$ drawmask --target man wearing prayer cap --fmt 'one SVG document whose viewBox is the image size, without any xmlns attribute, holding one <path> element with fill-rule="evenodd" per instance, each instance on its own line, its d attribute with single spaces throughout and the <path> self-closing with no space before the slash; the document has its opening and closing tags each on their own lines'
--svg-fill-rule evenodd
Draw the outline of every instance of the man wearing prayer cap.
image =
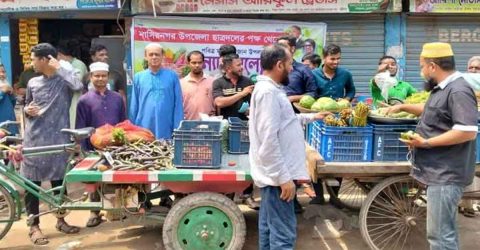
<svg viewBox="0 0 480 250">
<path fill-rule="evenodd" d="M 80 97 L 77 109 L 76 128 L 92 127 L 97 128 L 108 123 L 113 126 L 126 119 L 126 111 L 122 96 L 118 93 L 107 89 L 107 87 L 109 76 L 109 65 L 103 62 L 95 62 L 90 65 L 90 80 L 94 87 L 94 89 L 89 91 Z M 94 227 L 99 225 L 102 221 L 99 211 L 91 211 L 91 215 L 86 225 L 88 227 Z M 94 150 L 88 138 L 82 144 L 82 148 L 85 150 Z M 95 192 L 90 194 L 90 200 L 93 202 L 100 201 L 99 194 Z"/>
<path fill-rule="evenodd" d="M 386 110 L 390 113 L 405 111 L 421 117 L 416 129 L 416 134 L 404 142 L 413 149 L 412 169 L 411 174 L 413 178 L 427 186 L 427 237 L 431 250 L 444 249 L 459 249 L 458 235 L 456 224 L 457 206 L 465 187 L 471 183 L 474 175 L 476 156 L 477 114 L 477 101 L 473 90 L 459 72 L 455 68 L 454 53 L 449 43 L 425 43 L 420 58 L 421 75 L 426 79 L 426 89 L 431 91 L 430 97 L 425 104 L 404 104 L 392 107 Z"/>
</svg>

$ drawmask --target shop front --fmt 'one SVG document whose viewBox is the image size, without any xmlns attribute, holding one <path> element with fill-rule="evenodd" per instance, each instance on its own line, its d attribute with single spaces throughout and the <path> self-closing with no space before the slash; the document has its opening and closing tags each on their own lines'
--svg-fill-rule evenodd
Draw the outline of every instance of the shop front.
<svg viewBox="0 0 480 250">
<path fill-rule="evenodd" d="M 306 0 L 302 1 L 294 0 L 281 1 L 261 0 L 233 0 L 215 1 L 211 0 L 193 1 L 176 0 L 172 1 L 157 0 L 153 1 L 147 0 L 132 1 L 132 13 L 137 15 L 174 16 L 180 20 L 184 17 L 232 18 L 260 20 L 261 21 L 272 20 L 314 23 L 322 23 L 327 25 L 325 44 L 334 43 L 342 47 L 342 59 L 341 66 L 350 70 L 353 75 L 358 94 L 363 95 L 369 93 L 368 85 L 369 81 L 376 71 L 379 59 L 388 50 L 385 41 L 385 31 L 386 13 L 400 13 L 403 7 L 400 0 L 375 0 L 371 1 L 349 0 L 345 1 L 329 0 Z M 317 53 L 321 55 L 321 46 L 324 41 L 317 41 Z M 302 31 L 303 38 L 310 35 Z M 258 22 L 258 26 L 260 30 L 262 23 Z"/>
<path fill-rule="evenodd" d="M 410 7 L 410 13 L 406 18 L 406 39 L 407 43 L 406 56 L 406 80 L 415 84 L 418 88 L 422 88 L 422 80 L 419 74 L 419 55 L 423 44 L 429 42 L 446 42 L 451 44 L 454 50 L 457 69 L 462 72 L 466 72 L 468 60 L 473 56 L 480 55 L 480 5 L 477 3 L 470 3 L 467 1 L 455 0 L 448 3 L 434 3 L 427 1 L 412 1 Z"/>
<path fill-rule="evenodd" d="M 124 39 L 124 22 L 123 17 L 119 18 L 123 1 L 113 0 L 97 1 L 65 0 L 33 1 L 15 1 L 2 3 L 0 9 L 7 23 L 4 28 L 8 31 L 8 36 L 2 36 L 2 40 L 8 40 L 9 53 L 1 59 L 9 62 L 9 70 L 12 82 L 17 83 L 25 65 L 30 63 L 30 48 L 39 43 L 46 42 L 56 46 L 60 43 L 68 44 L 74 56 L 88 65 L 91 61 L 89 51 L 92 44 L 100 43 L 109 49 L 111 67 L 123 73 Z"/>
</svg>

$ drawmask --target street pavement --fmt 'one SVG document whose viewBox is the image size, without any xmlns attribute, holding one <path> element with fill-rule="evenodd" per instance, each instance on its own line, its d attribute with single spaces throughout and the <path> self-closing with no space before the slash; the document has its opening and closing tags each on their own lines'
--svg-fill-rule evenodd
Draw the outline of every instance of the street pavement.
<svg viewBox="0 0 480 250">
<path fill-rule="evenodd" d="M 49 237 L 50 243 L 46 246 L 33 246 L 28 237 L 28 228 L 25 221 L 25 215 L 21 221 L 15 223 L 5 238 L 0 241 L 0 249 L 16 250 L 39 249 L 116 249 L 121 250 L 126 249 L 159 250 L 163 249 L 161 233 L 161 225 L 155 224 L 146 225 L 136 219 L 128 219 L 124 221 L 106 222 L 95 228 L 88 228 L 84 227 L 89 215 L 89 211 L 72 211 L 67 218 L 68 223 L 82 227 L 82 231 L 75 235 L 66 235 L 55 231 L 55 218 L 49 214 L 41 218 L 41 227 L 44 233 Z M 296 249 L 335 250 L 368 250 L 367 246 L 363 241 L 355 221 L 358 217 L 353 213 L 339 213 L 339 215 L 347 215 L 352 221 L 350 231 L 338 232 L 327 232 L 321 228 L 314 216 L 318 210 L 333 210 L 329 207 L 308 205 L 308 197 L 300 195 L 300 201 L 306 208 L 306 212 L 302 215 L 297 216 L 298 224 L 298 235 Z M 473 219 L 468 219 L 459 214 L 461 222 L 461 234 L 462 250 L 470 250 L 479 249 L 480 243 L 480 215 Z M 257 221 L 258 213 L 243 205 L 239 205 L 247 221 L 247 236 L 244 249 L 249 250 L 258 249 L 257 245 L 258 241 Z M 331 228 L 338 228 L 337 221 L 331 221 Z M 341 237 L 335 238 L 338 233 Z M 344 227 L 347 223 L 343 221 Z"/>
</svg>

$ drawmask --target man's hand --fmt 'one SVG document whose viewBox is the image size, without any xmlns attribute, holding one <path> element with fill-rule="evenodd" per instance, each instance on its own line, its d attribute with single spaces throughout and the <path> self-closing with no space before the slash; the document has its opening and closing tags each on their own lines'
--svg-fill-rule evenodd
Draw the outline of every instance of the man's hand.
<svg viewBox="0 0 480 250">
<path fill-rule="evenodd" d="M 40 109 L 40 107 L 38 105 L 34 104 L 29 104 L 29 105 L 25 107 L 25 113 L 30 116 L 33 117 L 34 117 L 38 116 Z"/>
<path fill-rule="evenodd" d="M 252 93 L 254 88 L 254 85 L 249 85 L 251 86 L 248 86 L 244 88 L 243 88 L 242 92 L 241 92 L 243 96 L 246 96 Z"/>
<path fill-rule="evenodd" d="M 402 142 L 403 142 L 409 146 L 409 148 L 428 148 L 426 147 L 430 144 L 427 143 L 427 139 L 424 138 L 418 134 L 414 134 L 414 135 L 410 137 L 410 140 L 402 140 Z"/>
<path fill-rule="evenodd" d="M 61 66 L 58 60 L 51 55 L 47 56 L 49 57 L 49 61 L 48 65 L 53 68 L 57 70 L 58 70 L 62 67 Z"/>
<path fill-rule="evenodd" d="M 377 69 L 377 73 L 379 73 L 387 71 L 389 69 L 389 65 L 384 63 L 385 64 L 380 64 Z"/>
<path fill-rule="evenodd" d="M 13 90 L 11 86 L 8 84 L 0 84 L 0 91 L 5 93 L 7 94 L 11 94 Z"/>
<path fill-rule="evenodd" d="M 293 181 L 288 181 L 280 186 L 281 190 L 281 193 L 280 198 L 285 201 L 288 202 L 290 202 L 295 197 L 296 191 L 296 187 Z"/>
<path fill-rule="evenodd" d="M 380 112 L 386 115 L 398 113 L 404 110 L 402 110 L 402 105 L 400 104 L 401 105 L 388 106 L 390 107 L 382 108 L 380 111 Z"/>
<path fill-rule="evenodd" d="M 326 111 L 322 111 L 324 112 L 319 112 L 315 114 L 314 119 L 317 120 L 321 120 L 323 119 L 327 116 L 332 114 L 333 113 Z"/>
</svg>

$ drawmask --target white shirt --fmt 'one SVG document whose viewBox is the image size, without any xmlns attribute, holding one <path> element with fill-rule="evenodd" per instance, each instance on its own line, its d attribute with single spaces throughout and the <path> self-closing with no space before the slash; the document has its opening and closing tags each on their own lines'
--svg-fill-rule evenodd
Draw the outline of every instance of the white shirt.
<svg viewBox="0 0 480 250">
<path fill-rule="evenodd" d="M 281 86 L 268 77 L 262 75 L 257 77 L 258 82 L 256 84 L 252 95 L 250 107 L 249 133 L 250 143 L 249 157 L 252 177 L 256 185 L 260 187 L 271 186 L 278 186 L 292 180 L 309 180 L 309 176 L 306 168 L 306 158 L 304 136 L 302 124 L 313 121 L 314 114 L 304 114 L 296 115 L 293 110 L 292 106 Z"/>
</svg>

